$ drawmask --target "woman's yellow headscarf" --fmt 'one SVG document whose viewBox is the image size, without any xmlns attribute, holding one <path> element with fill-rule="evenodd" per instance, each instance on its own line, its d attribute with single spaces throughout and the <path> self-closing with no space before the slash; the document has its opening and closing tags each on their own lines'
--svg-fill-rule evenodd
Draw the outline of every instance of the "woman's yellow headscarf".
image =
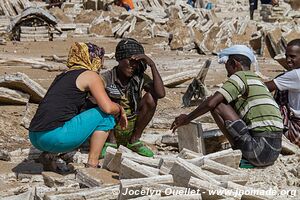
<svg viewBox="0 0 300 200">
<path fill-rule="evenodd" d="M 98 71 L 102 67 L 103 63 L 103 59 L 105 52 L 103 48 L 95 45 L 91 43 L 79 43 L 75 42 L 71 47 L 69 53 L 67 62 L 67 66 L 69 70 L 80 69 L 86 69 L 94 71 Z"/>
</svg>

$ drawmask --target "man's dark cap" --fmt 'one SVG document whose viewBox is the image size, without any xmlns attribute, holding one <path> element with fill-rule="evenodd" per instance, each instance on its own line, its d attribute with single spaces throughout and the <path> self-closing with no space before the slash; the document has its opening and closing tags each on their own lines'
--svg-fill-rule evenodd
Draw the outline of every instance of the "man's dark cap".
<svg viewBox="0 0 300 200">
<path fill-rule="evenodd" d="M 144 54 L 144 49 L 143 47 L 139 42 L 132 38 L 125 38 L 127 39 L 122 39 L 118 44 L 116 48 L 115 55 L 116 60 L 119 61 L 123 59 L 129 58 L 133 55 L 142 54 Z"/>
</svg>

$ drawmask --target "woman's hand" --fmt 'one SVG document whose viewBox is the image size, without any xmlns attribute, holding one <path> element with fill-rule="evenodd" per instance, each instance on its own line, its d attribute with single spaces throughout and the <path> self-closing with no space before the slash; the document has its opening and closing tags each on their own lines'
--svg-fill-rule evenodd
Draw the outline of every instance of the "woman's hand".
<svg viewBox="0 0 300 200">
<path fill-rule="evenodd" d="M 187 125 L 189 122 L 187 118 L 188 115 L 184 114 L 182 114 L 177 117 L 175 119 L 172 124 L 170 129 L 172 129 L 173 134 L 177 128 L 184 125 Z"/>
</svg>

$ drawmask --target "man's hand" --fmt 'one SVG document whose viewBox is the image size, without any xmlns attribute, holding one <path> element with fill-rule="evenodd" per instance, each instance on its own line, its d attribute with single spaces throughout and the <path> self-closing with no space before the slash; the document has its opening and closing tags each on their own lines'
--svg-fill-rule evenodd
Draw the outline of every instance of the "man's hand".
<svg viewBox="0 0 300 200">
<path fill-rule="evenodd" d="M 124 108 L 118 104 L 117 104 L 120 110 L 120 112 L 114 115 L 115 118 L 117 122 L 117 124 L 119 124 L 122 130 L 126 129 L 128 125 L 128 122 L 126 114 Z"/>
<path fill-rule="evenodd" d="M 128 125 L 128 122 L 126 114 L 123 108 L 123 107 L 120 106 L 121 111 L 120 114 L 120 118 L 118 123 L 120 124 L 122 130 L 126 129 Z"/>
<path fill-rule="evenodd" d="M 172 124 L 170 129 L 172 129 L 173 134 L 177 128 L 181 126 L 186 125 L 190 122 L 187 117 L 189 115 L 183 114 L 182 114 L 177 117 L 175 119 Z"/>
<path fill-rule="evenodd" d="M 144 54 L 136 54 L 138 55 L 134 55 L 130 58 L 133 60 L 138 61 L 144 61 L 145 63 L 146 64 L 150 66 L 151 67 L 155 66 L 155 64 L 153 60 L 146 55 Z"/>
</svg>

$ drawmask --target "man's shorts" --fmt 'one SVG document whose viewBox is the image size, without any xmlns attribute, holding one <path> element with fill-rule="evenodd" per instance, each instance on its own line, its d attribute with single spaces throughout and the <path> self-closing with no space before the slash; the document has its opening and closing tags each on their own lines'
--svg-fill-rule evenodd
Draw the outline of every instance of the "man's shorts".
<svg viewBox="0 0 300 200">
<path fill-rule="evenodd" d="M 116 125 L 113 131 L 116 141 L 117 144 L 120 145 L 127 146 L 134 132 L 137 119 L 137 115 L 134 116 L 129 118 L 127 118 L 128 122 L 128 125 L 126 129 L 122 129 L 119 124 Z"/>
<path fill-rule="evenodd" d="M 252 133 L 251 134 L 244 121 L 240 120 L 235 121 L 225 121 L 226 127 L 234 142 L 233 149 L 240 149 L 242 152 L 242 156 L 249 161 L 252 165 L 260 167 L 265 166 L 271 165 L 275 162 L 279 155 L 281 151 L 282 145 L 282 132 L 266 132 Z"/>
</svg>

